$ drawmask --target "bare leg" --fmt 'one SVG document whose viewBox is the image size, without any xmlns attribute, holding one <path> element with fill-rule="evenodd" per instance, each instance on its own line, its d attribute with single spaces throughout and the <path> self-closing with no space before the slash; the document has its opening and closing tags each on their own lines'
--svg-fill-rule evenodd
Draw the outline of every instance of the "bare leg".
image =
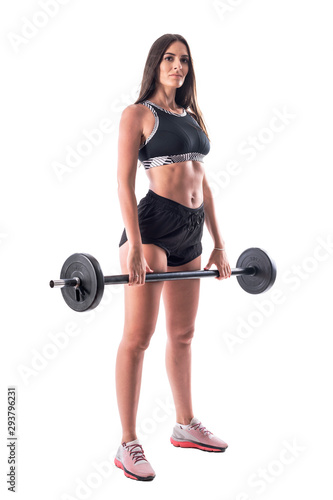
<svg viewBox="0 0 333 500">
<path fill-rule="evenodd" d="M 168 335 L 166 349 L 166 367 L 176 409 L 176 421 L 185 425 L 189 424 L 194 415 L 193 414 L 191 388 L 191 342 L 194 334 L 195 320 L 199 301 L 200 279 L 190 279 L 192 280 L 169 281 L 164 283 L 163 291 L 162 293 L 165 306 L 167 330 Z M 201 263 L 201 255 L 199 257 L 188 263 L 183 266 L 175 267 L 168 267 L 168 271 L 196 270 L 200 269 Z"/>
<path fill-rule="evenodd" d="M 125 316 L 123 336 L 118 349 L 116 363 L 116 386 L 118 407 L 123 431 L 121 442 L 127 442 L 136 439 L 136 418 L 140 392 L 144 354 L 154 332 L 158 315 L 161 291 L 163 287 L 163 282 L 156 282 L 138 286 L 132 286 L 124 285 Z M 143 250 L 146 261 L 155 272 L 165 272 L 167 268 L 165 251 L 156 245 L 150 244 L 143 244 Z M 128 241 L 119 248 L 120 256 L 121 270 L 123 274 L 128 274 L 127 265 Z"/>
</svg>

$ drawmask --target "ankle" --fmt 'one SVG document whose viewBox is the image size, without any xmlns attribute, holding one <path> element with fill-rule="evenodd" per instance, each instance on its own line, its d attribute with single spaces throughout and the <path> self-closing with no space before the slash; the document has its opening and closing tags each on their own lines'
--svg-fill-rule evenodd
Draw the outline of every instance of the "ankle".
<svg viewBox="0 0 333 500">
<path fill-rule="evenodd" d="M 193 417 L 192 415 L 192 417 L 188 417 L 180 418 L 182 417 L 177 418 L 176 422 L 183 425 L 188 425 L 190 424 Z"/>
<path fill-rule="evenodd" d="M 133 441 L 137 439 L 137 435 L 135 433 L 133 434 L 124 434 L 122 437 L 121 443 L 127 443 Z"/>
</svg>

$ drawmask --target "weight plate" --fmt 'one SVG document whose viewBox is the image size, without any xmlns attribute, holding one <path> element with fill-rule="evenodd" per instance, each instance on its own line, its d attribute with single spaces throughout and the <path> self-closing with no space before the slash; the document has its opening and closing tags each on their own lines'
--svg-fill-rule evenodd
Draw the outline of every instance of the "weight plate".
<svg viewBox="0 0 333 500">
<path fill-rule="evenodd" d="M 274 261 L 269 256 L 266 251 L 259 248 L 249 248 L 242 253 L 238 258 L 236 266 L 237 268 L 254 267 L 256 270 L 256 274 L 252 276 L 248 275 L 244 275 L 236 276 L 239 284 L 246 292 L 253 294 L 260 294 L 270 289 L 274 283 L 276 278 L 276 266 Z"/>
<path fill-rule="evenodd" d="M 75 253 L 68 258 L 63 265 L 60 275 L 60 279 L 69 279 L 75 277 L 79 277 L 81 281 L 81 285 L 77 288 L 71 287 L 62 287 L 61 290 L 63 297 L 69 307 L 76 311 L 81 312 L 93 309 L 100 303 L 104 292 L 104 277 L 98 261 L 94 257 L 89 254 L 79 253 Z"/>
</svg>

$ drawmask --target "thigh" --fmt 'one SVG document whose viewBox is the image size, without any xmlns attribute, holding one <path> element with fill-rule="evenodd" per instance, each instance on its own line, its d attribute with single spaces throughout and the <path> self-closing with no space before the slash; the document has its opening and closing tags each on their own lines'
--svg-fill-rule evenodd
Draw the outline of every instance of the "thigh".
<svg viewBox="0 0 333 500">
<path fill-rule="evenodd" d="M 190 336 L 194 329 L 195 321 L 199 302 L 200 282 L 200 278 L 196 279 L 165 281 L 162 293 L 165 310 L 166 320 L 166 326 L 168 335 L 172 337 L 188 335 Z M 201 255 L 191 261 L 181 266 L 167 266 L 167 272 L 177 271 L 196 270 L 200 270 L 201 266 Z"/>
<path fill-rule="evenodd" d="M 124 336 L 131 339 L 132 341 L 145 344 L 149 339 L 155 330 L 158 314 L 161 294 L 164 282 L 153 282 L 138 286 L 132 286 L 124 285 L 125 320 L 124 327 Z M 167 257 L 165 251 L 161 248 L 153 244 L 143 244 L 143 252 L 146 260 L 150 267 L 156 272 L 165 272 L 167 269 Z M 119 251 L 121 270 L 122 274 L 128 274 L 127 262 L 128 248 L 128 240 L 120 247 Z"/>
</svg>

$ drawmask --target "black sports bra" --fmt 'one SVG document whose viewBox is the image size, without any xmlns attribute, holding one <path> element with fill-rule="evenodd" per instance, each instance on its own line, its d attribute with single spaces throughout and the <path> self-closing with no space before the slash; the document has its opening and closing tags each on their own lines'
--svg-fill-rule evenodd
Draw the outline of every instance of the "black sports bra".
<svg viewBox="0 0 333 500">
<path fill-rule="evenodd" d="M 183 109 L 183 113 L 179 114 L 168 111 L 156 104 L 146 100 L 140 103 L 149 108 L 153 113 L 155 117 L 155 124 L 151 133 L 144 143 L 140 146 L 138 157 L 145 169 L 149 169 L 158 166 L 181 162 L 188 160 L 194 160 L 203 162 L 204 156 L 208 154 L 210 150 L 210 143 L 206 135 L 195 119 Z"/>
</svg>

